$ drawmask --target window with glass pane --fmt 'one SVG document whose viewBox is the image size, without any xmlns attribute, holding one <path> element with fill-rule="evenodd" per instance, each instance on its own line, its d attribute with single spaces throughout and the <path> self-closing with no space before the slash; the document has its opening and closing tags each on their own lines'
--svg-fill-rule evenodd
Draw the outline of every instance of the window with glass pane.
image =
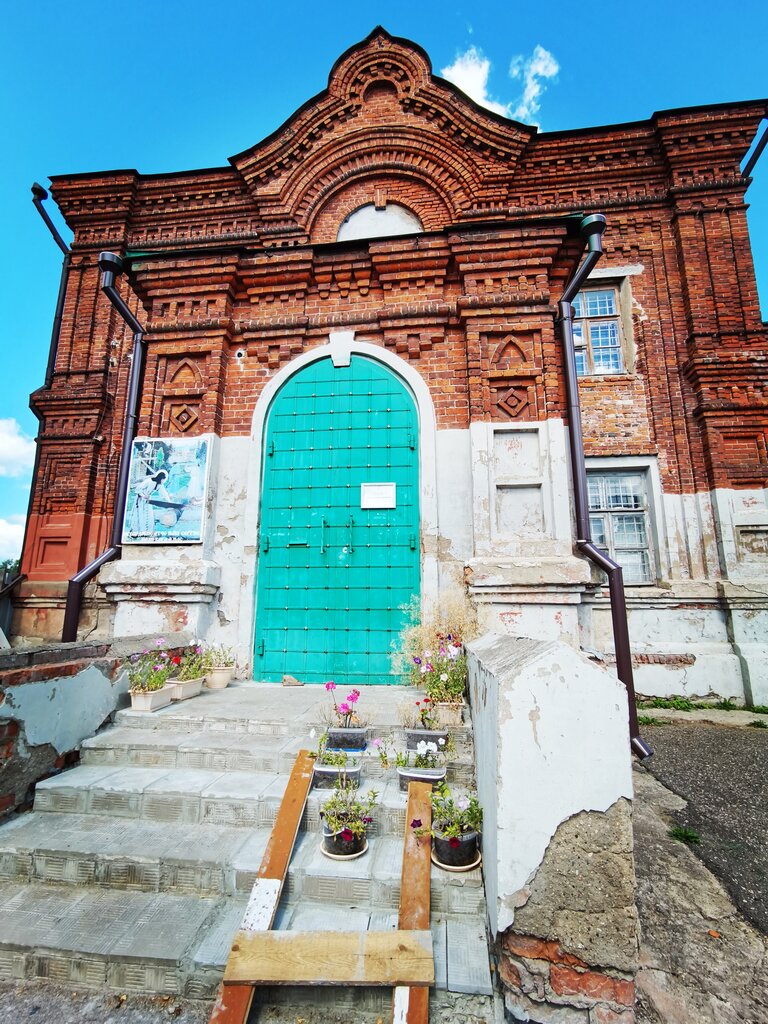
<svg viewBox="0 0 768 1024">
<path fill-rule="evenodd" d="M 578 294 L 573 301 L 573 332 L 577 372 L 579 376 L 594 374 L 612 374 L 624 372 L 624 362 L 621 345 L 620 323 L 617 291 L 615 287 L 598 289 L 589 289 Z"/>
<path fill-rule="evenodd" d="M 655 574 L 650 548 L 650 537 L 645 475 L 641 473 L 589 473 L 587 480 L 591 530 L 594 543 L 623 567 L 625 582 L 629 584 L 654 582 Z"/>
</svg>

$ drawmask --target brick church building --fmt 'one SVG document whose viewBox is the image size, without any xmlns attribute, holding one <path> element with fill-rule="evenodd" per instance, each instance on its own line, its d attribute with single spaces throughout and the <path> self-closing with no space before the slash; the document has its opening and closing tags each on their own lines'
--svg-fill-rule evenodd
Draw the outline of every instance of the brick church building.
<svg viewBox="0 0 768 1024">
<path fill-rule="evenodd" d="M 48 380 L 31 398 L 40 423 L 37 462 L 15 612 L 15 633 L 27 637 L 60 638 L 70 578 L 109 552 L 70 609 L 70 629 L 93 636 L 188 635 L 233 646 L 249 677 L 376 681 L 389 673 L 388 653 L 408 602 L 463 592 L 477 606 L 481 626 L 521 636 L 561 639 L 614 658 L 606 579 L 581 555 L 573 512 L 573 465 L 561 299 L 583 258 L 590 215 L 605 215 L 604 252 L 569 308 L 586 469 L 587 513 L 593 544 L 622 565 L 637 688 L 646 693 L 724 694 L 768 704 L 768 336 L 761 320 L 747 229 L 743 160 L 767 111 L 765 100 L 664 111 L 628 124 L 545 133 L 484 110 L 437 76 L 421 48 L 378 29 L 336 61 L 326 88 L 270 136 L 216 168 L 154 175 L 122 170 L 56 176 L 51 194 L 74 233 Z M 103 269 L 127 307 L 128 323 L 100 288 Z"/>
</svg>

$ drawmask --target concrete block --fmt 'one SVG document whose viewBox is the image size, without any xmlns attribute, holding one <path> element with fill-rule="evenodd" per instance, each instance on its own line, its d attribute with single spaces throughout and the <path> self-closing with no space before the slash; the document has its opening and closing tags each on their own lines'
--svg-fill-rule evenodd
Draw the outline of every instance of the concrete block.
<svg viewBox="0 0 768 1024">
<path fill-rule="evenodd" d="M 465 922 L 450 918 L 446 922 L 447 946 L 447 988 L 453 992 L 476 993 L 491 995 L 493 991 L 490 973 L 487 938 L 483 921 Z"/>
<path fill-rule="evenodd" d="M 26 975 L 26 956 L 24 952 L 16 950 L 4 948 L 0 946 L 0 980 L 6 981 L 23 980 Z"/>
<path fill-rule="evenodd" d="M 193 956 L 193 963 L 195 972 L 200 968 L 213 967 L 223 969 L 226 964 L 234 935 L 240 926 L 247 906 L 247 899 L 229 901 L 222 907 L 216 919 L 207 931 L 203 940 L 197 948 Z"/>
</svg>

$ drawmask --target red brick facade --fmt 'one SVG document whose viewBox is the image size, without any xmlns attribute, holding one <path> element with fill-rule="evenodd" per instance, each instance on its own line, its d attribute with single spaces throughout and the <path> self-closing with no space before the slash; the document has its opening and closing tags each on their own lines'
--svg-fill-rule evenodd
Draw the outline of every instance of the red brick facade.
<svg viewBox="0 0 768 1024">
<path fill-rule="evenodd" d="M 337 330 L 346 329 L 410 362 L 430 388 L 439 429 L 465 429 L 472 421 L 535 422 L 565 418 L 562 355 L 555 328 L 556 303 L 581 254 L 577 228 L 583 213 L 601 211 L 608 219 L 603 266 L 643 268 L 631 281 L 631 373 L 584 378 L 581 390 L 587 455 L 656 456 L 665 495 L 764 486 L 768 477 L 768 340 L 760 316 L 746 225 L 745 186 L 738 167 L 767 108 L 764 101 L 664 112 L 634 124 L 544 134 L 479 109 L 448 83 L 433 77 L 424 51 L 379 30 L 338 59 L 325 92 L 307 103 L 278 131 L 222 168 L 151 177 L 127 171 L 56 177 L 51 191 L 74 234 L 72 265 L 53 382 L 32 396 L 40 420 L 39 459 L 22 568 L 28 576 L 21 602 L 29 632 L 55 630 L 63 583 L 105 547 L 112 515 L 131 346 L 131 335 L 98 290 L 97 255 L 108 248 L 128 258 L 130 286 L 122 294 L 148 328 L 148 353 L 139 425 L 141 435 L 216 433 L 222 437 L 249 436 L 257 397 L 275 372 Z M 361 205 L 402 204 L 421 220 L 423 235 L 336 243 L 340 222 Z"/>
</svg>

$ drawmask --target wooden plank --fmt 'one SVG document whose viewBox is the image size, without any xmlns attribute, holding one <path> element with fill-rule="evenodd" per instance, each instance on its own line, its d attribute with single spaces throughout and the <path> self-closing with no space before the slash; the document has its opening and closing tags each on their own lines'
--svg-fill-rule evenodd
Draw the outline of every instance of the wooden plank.
<svg viewBox="0 0 768 1024">
<path fill-rule="evenodd" d="M 392 1024 L 427 1024 L 429 1009 L 429 987 L 399 986 L 394 989 L 393 1004 Z"/>
<path fill-rule="evenodd" d="M 237 932 L 233 949 L 239 955 L 230 957 L 225 974 L 227 984 L 384 986 L 407 985 L 411 986 L 430 985 L 435 980 L 431 932 L 427 931 L 353 932 L 297 932 L 275 931 L 257 933 Z"/>
<path fill-rule="evenodd" d="M 313 775 L 314 761 L 307 750 L 302 750 L 298 754 L 259 868 L 258 877 L 284 880 L 292 853 Z"/>
<path fill-rule="evenodd" d="M 411 782 L 408 791 L 401 877 L 399 923 L 399 929 L 430 929 L 430 915 L 431 841 L 429 836 L 420 838 L 415 835 L 411 823 L 415 820 L 421 821 L 423 828 L 430 829 L 432 819 L 431 784 Z M 393 995 L 392 1014 L 392 1024 L 427 1024 L 429 1009 L 429 990 L 425 987 L 400 986 L 395 988 Z"/>
<path fill-rule="evenodd" d="M 273 923 L 312 779 L 314 762 L 307 750 L 301 750 L 297 756 L 270 835 L 238 934 L 249 934 L 269 930 Z M 230 985 L 226 981 L 220 986 L 210 1019 L 210 1024 L 246 1024 L 254 993 L 253 985 Z M 239 951 L 234 944 L 228 962 L 239 956 Z"/>
<path fill-rule="evenodd" d="M 418 838 L 410 824 L 414 821 L 421 821 L 423 828 L 431 828 L 432 812 L 430 796 L 432 786 L 428 783 L 410 782 L 408 792 L 400 890 L 399 928 L 404 930 L 413 929 L 429 929 L 430 915 L 431 840 L 429 836 Z"/>
</svg>

